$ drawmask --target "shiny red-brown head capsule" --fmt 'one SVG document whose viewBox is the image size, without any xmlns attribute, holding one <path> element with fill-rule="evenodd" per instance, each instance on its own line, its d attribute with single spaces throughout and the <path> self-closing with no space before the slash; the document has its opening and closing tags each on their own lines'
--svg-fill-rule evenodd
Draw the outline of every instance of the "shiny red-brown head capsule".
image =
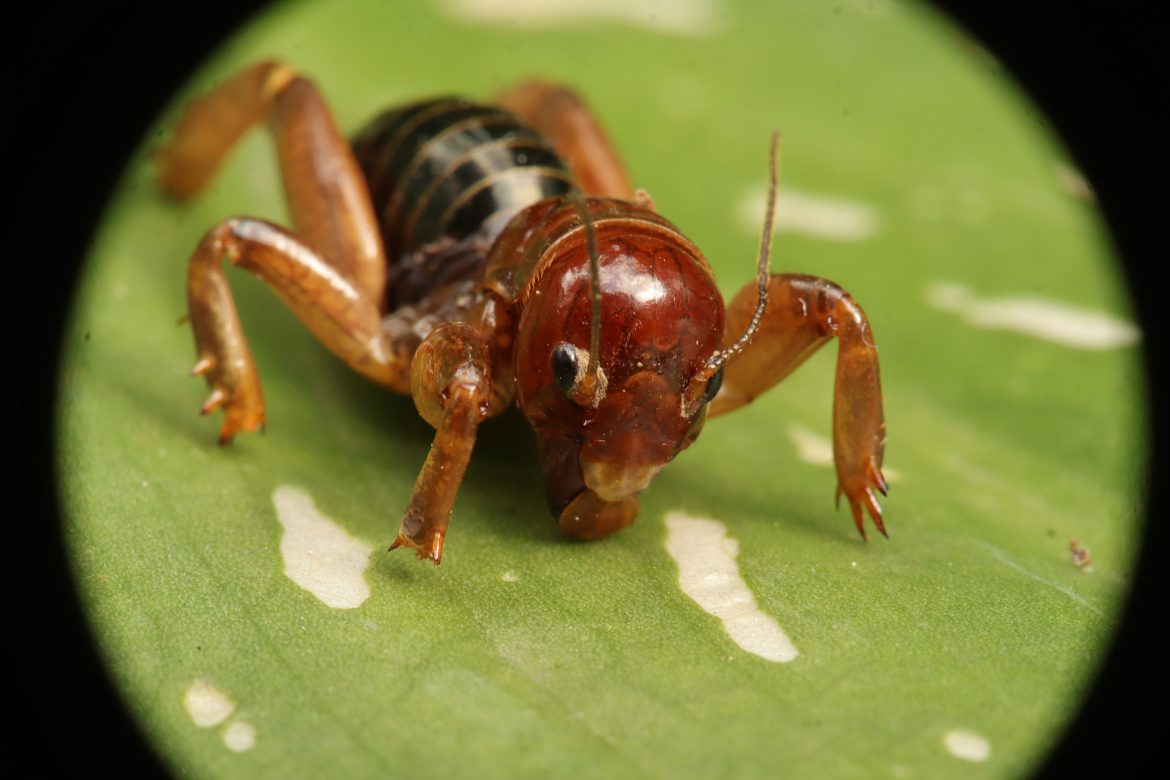
<svg viewBox="0 0 1170 780">
<path fill-rule="evenodd" d="M 589 246 L 585 226 L 577 222 L 546 250 L 523 303 L 515 351 L 518 403 L 537 433 L 550 506 L 565 533 L 582 538 L 599 538 L 631 524 L 638 511 L 637 494 L 647 487 L 652 477 L 696 437 L 705 417 L 705 403 L 684 404 L 688 389 L 702 400 L 713 396 L 721 376 L 707 370 L 722 341 L 724 306 L 708 264 L 694 245 L 654 212 L 625 204 L 622 217 L 607 215 L 606 200 L 592 199 L 587 203 L 596 237 L 600 298 L 599 338 L 595 337 Z M 591 342 L 600 343 L 595 365 L 591 374 Z"/>
</svg>

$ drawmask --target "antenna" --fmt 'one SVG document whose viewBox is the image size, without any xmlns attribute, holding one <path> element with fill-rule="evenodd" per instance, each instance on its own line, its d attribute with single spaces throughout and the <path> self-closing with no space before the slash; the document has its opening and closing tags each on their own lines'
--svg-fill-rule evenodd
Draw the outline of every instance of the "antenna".
<svg viewBox="0 0 1170 780">
<path fill-rule="evenodd" d="M 758 285 L 758 302 L 751 319 L 745 331 L 733 345 L 714 354 L 709 362 L 705 374 L 712 375 L 718 370 L 732 357 L 744 349 L 757 331 L 765 311 L 768 297 L 768 285 L 771 241 L 775 216 L 779 176 L 779 153 L 780 133 L 776 130 L 771 137 L 769 157 L 770 179 L 765 208 L 765 218 L 761 237 L 757 263 Z"/>
<path fill-rule="evenodd" d="M 599 363 L 601 319 L 600 261 L 596 231 L 587 204 L 579 191 L 574 189 L 566 196 L 573 204 L 581 218 L 585 233 L 587 248 L 589 254 L 591 315 L 590 344 L 588 362 L 576 394 L 595 409 L 605 395 L 606 381 L 601 372 Z"/>
<path fill-rule="evenodd" d="M 757 264 L 758 288 L 758 301 L 745 332 L 729 347 L 715 351 L 704 367 L 692 378 L 682 396 L 680 404 L 680 415 L 688 418 L 694 416 L 706 402 L 705 393 L 708 383 L 727 362 L 747 346 L 758 329 L 766 309 L 768 292 L 770 251 L 779 180 L 779 148 L 780 134 L 777 130 L 771 135 L 769 157 L 770 180 L 766 198 L 765 217 L 760 243 Z"/>
</svg>

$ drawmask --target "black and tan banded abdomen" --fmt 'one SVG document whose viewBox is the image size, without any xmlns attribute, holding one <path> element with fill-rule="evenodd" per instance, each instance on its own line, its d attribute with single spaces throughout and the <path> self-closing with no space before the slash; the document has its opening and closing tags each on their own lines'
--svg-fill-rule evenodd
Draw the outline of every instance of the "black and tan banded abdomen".
<svg viewBox="0 0 1170 780">
<path fill-rule="evenodd" d="M 575 186 L 564 162 L 541 136 L 505 110 L 450 97 L 412 104 L 380 115 L 355 138 L 353 146 L 369 188 L 391 266 L 404 255 L 445 237 L 460 239 L 471 235 L 496 214 L 510 216 L 545 197 L 566 193 Z"/>
</svg>

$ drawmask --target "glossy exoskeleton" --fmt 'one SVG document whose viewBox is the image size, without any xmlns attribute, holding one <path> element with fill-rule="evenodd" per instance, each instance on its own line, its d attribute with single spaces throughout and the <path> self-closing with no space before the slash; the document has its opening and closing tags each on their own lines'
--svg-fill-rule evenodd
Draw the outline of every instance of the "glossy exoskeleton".
<svg viewBox="0 0 1170 780">
<path fill-rule="evenodd" d="M 264 426 L 265 410 L 260 384 L 223 271 L 224 258 L 264 279 L 320 341 L 355 370 L 394 391 L 409 394 L 436 434 L 393 543 L 439 563 L 450 514 L 475 441 L 477 426 L 516 402 L 537 434 L 549 505 L 565 533 L 583 539 L 603 538 L 635 520 L 639 495 L 656 473 L 696 439 L 706 419 L 745 405 L 780 380 L 831 337 L 839 339 L 833 433 L 839 496 L 845 494 L 862 537 L 865 511 L 885 534 L 875 490 L 886 492 L 881 466 L 885 438 L 876 348 L 864 313 L 848 294 L 823 278 L 766 272 L 776 183 L 775 140 L 770 194 L 756 282 L 745 286 L 726 308 L 704 255 L 639 192 L 633 192 L 611 143 L 576 95 L 566 89 L 534 80 L 503 93 L 492 106 L 451 98 L 420 102 L 382 114 L 347 144 L 314 86 L 285 65 L 266 60 L 240 72 L 188 106 L 158 157 L 162 189 L 178 199 L 198 193 L 241 134 L 263 119 L 272 128 L 294 229 L 247 217 L 226 220 L 208 231 L 190 259 L 187 296 L 198 358 L 192 373 L 205 376 L 212 390 L 201 411 L 224 410 L 220 442 Z"/>
</svg>

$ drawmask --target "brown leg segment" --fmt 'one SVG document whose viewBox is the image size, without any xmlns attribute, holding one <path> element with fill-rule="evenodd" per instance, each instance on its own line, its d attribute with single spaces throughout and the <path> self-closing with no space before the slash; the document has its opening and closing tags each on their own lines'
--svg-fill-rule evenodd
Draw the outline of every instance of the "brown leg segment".
<svg viewBox="0 0 1170 780">
<path fill-rule="evenodd" d="M 263 61 L 246 68 L 220 84 L 210 92 L 193 100 L 186 108 L 174 127 L 170 143 L 156 151 L 154 156 L 159 168 L 159 186 L 172 197 L 183 199 L 194 196 L 204 189 L 223 159 L 243 134 L 264 117 L 271 103 L 271 92 L 264 87 L 281 67 L 272 61 Z"/>
<path fill-rule="evenodd" d="M 881 510 L 873 490 L 886 494 L 886 484 L 881 469 L 885 438 L 877 352 L 865 313 L 845 291 L 829 281 L 811 276 L 775 274 L 770 278 L 767 307 L 759 328 L 748 348 L 728 362 L 721 390 L 711 403 L 708 414 L 713 417 L 745 405 L 782 380 L 835 335 L 839 345 L 834 396 L 833 441 L 838 484 L 837 495 L 846 495 L 857 527 L 864 539 L 863 510 L 867 512 L 880 532 L 886 536 Z M 759 299 L 756 283 L 746 285 L 727 307 L 724 343 L 731 344 L 744 332 Z"/>
<path fill-rule="evenodd" d="M 222 266 L 224 258 L 264 280 L 323 344 L 362 374 L 397 391 L 412 394 L 421 415 L 437 429 L 434 443 L 417 481 L 394 546 L 406 544 L 438 565 L 450 512 L 473 447 L 478 424 L 492 409 L 488 342 L 470 325 L 452 324 L 434 330 L 421 345 L 414 324 L 427 313 L 410 306 L 384 319 L 382 309 L 386 279 L 384 253 L 366 187 L 352 154 L 313 85 L 277 63 L 264 62 L 248 68 L 191 104 L 176 126 L 173 141 L 158 153 L 161 186 L 174 197 L 189 197 L 204 187 L 231 146 L 255 123 L 266 117 L 275 137 L 286 194 L 296 231 L 289 231 L 262 220 L 247 218 L 228 219 L 207 233 L 190 260 L 188 281 L 189 315 L 194 329 L 198 359 L 193 373 L 205 376 L 212 389 L 203 414 L 222 407 L 226 414 L 219 441 L 229 442 L 235 433 L 262 428 L 265 417 L 263 394 Z"/>
<path fill-rule="evenodd" d="M 430 558 L 436 565 L 440 564 L 444 540 L 456 495 L 470 459 L 479 423 L 487 416 L 492 395 L 488 344 L 473 327 L 462 323 L 451 323 L 434 330 L 418 348 L 411 367 L 411 391 L 418 411 L 436 430 L 435 439 L 415 484 L 396 539 L 390 549 L 405 545 L 414 549 L 419 558 Z"/>
<path fill-rule="evenodd" d="M 591 112 L 574 92 L 562 86 L 534 80 L 517 85 L 497 96 L 499 104 L 516 114 L 548 139 L 569 167 L 582 190 L 591 195 L 631 199 L 632 192 L 627 175 L 612 144 Z"/>
<path fill-rule="evenodd" d="M 195 335 L 198 360 L 192 373 L 205 375 L 212 391 L 202 413 L 224 406 L 225 420 L 220 436 L 221 443 L 229 442 L 237 432 L 253 431 L 264 425 L 264 404 L 259 381 L 221 264 L 224 257 L 261 278 L 284 300 L 307 328 L 326 346 L 356 370 L 383 385 L 408 393 L 410 356 L 413 344 L 392 340 L 383 329 L 377 304 L 290 232 L 260 220 L 241 218 L 226 221 L 207 233 L 190 261 L 188 280 L 189 313 Z"/>
<path fill-rule="evenodd" d="M 228 151 L 249 128 L 266 118 L 275 139 L 286 196 L 295 226 L 294 233 L 260 220 L 242 218 L 227 221 L 208 232 L 191 259 L 188 280 L 189 315 L 194 327 L 198 359 L 193 373 L 205 375 L 213 390 L 202 412 L 224 407 L 225 419 L 219 440 L 226 442 L 239 432 L 256 430 L 264 425 L 264 404 L 259 382 L 221 265 L 224 257 L 261 277 L 285 300 L 310 331 L 351 366 L 376 381 L 406 393 L 409 388 L 409 344 L 395 342 L 383 333 L 381 315 L 387 267 L 368 193 L 352 153 L 314 86 L 283 65 L 268 60 L 247 68 L 190 104 L 176 124 L 171 142 L 157 153 L 161 187 L 174 197 L 186 198 L 203 189 Z"/>
<path fill-rule="evenodd" d="M 156 152 L 161 187 L 176 198 L 193 196 L 205 186 L 228 151 L 248 129 L 266 117 L 275 139 L 285 192 L 297 237 L 380 306 L 386 282 L 386 264 L 376 221 L 363 178 L 348 145 L 315 87 L 290 69 L 272 61 L 264 61 L 242 71 L 190 104 L 176 124 L 170 144 Z"/>
</svg>

